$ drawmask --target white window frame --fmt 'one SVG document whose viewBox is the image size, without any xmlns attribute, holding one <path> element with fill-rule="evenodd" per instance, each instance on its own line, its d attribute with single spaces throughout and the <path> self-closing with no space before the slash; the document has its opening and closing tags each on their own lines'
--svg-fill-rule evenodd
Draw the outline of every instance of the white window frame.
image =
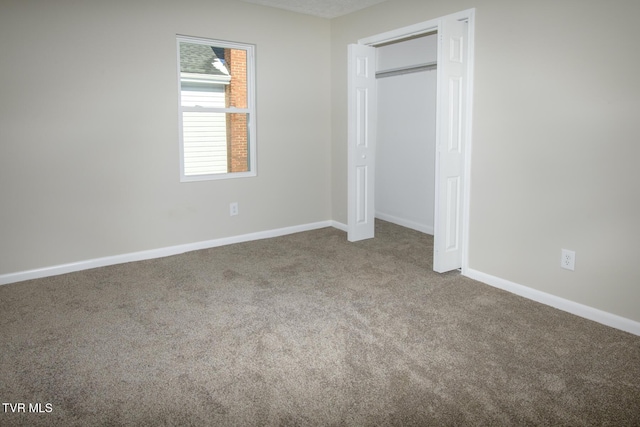
<svg viewBox="0 0 640 427">
<path fill-rule="evenodd" d="M 257 175 L 256 147 L 257 145 L 255 87 L 255 45 L 243 43 L 187 36 L 177 34 L 176 39 L 177 64 L 178 111 L 180 182 L 186 182 L 252 177 Z M 184 107 L 181 102 L 182 80 L 180 57 L 180 42 L 200 44 L 223 48 L 240 49 L 246 51 L 247 89 L 247 108 L 238 108 Z M 248 172 L 234 172 L 196 175 L 185 175 L 184 150 L 183 113 L 187 111 L 233 113 L 242 113 L 247 114 L 248 164 Z"/>
</svg>

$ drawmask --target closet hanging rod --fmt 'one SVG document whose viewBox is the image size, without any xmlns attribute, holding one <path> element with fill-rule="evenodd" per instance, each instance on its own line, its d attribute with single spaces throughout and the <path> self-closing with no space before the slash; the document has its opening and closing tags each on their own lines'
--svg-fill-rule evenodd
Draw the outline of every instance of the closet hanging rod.
<svg viewBox="0 0 640 427">
<path fill-rule="evenodd" d="M 429 62 L 431 63 L 420 64 L 412 66 L 392 69 L 376 72 L 376 78 L 381 78 L 388 77 L 405 74 L 412 73 L 429 70 L 437 68 L 437 62 Z"/>
</svg>

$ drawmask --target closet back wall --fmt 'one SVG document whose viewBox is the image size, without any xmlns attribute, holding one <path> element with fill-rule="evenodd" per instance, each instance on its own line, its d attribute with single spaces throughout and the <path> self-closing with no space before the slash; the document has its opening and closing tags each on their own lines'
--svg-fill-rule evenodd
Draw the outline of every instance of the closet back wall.
<svg viewBox="0 0 640 427">
<path fill-rule="evenodd" d="M 376 217 L 388 221 L 424 232 L 433 234 L 434 218 L 434 188 L 436 101 L 436 68 L 430 70 L 381 77 L 377 79 L 378 103 L 375 197 Z M 377 47 L 377 72 L 404 68 L 436 61 L 437 53 L 436 34 Z"/>
</svg>

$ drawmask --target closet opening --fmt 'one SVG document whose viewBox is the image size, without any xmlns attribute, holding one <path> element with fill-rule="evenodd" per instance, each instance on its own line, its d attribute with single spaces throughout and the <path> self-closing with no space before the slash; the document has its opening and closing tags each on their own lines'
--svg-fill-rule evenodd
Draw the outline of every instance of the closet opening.
<svg viewBox="0 0 640 427">
<path fill-rule="evenodd" d="M 437 31 L 382 44 L 376 46 L 376 85 L 377 99 L 375 183 L 375 218 L 433 235 L 434 231 L 436 126 L 437 68 Z"/>
</svg>

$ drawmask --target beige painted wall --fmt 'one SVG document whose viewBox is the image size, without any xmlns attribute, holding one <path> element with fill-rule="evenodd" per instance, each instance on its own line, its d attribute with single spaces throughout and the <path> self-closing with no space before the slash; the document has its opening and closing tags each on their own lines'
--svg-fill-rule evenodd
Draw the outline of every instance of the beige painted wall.
<svg viewBox="0 0 640 427">
<path fill-rule="evenodd" d="M 332 21 L 332 124 L 333 128 L 332 173 L 333 220 L 346 223 L 346 44 L 368 36 L 476 7 L 475 93 L 471 187 L 469 268 L 640 322 L 640 189 L 638 122 L 640 83 L 636 76 L 640 63 L 640 28 L 635 21 L 640 12 L 639 1 L 543 1 L 531 2 L 499 0 L 391 0 L 365 10 Z M 576 272 L 570 272 L 559 268 L 561 247 L 576 251 Z"/>
<path fill-rule="evenodd" d="M 102 257 L 330 220 L 330 80 L 328 76 L 330 25 L 327 20 L 234 1 L 215 0 L 55 1 L 3 0 L 0 7 L 0 275 Z M 258 177 L 233 180 L 179 183 L 177 111 L 176 33 L 257 44 Z M 229 217 L 229 202 L 239 201 L 240 216 Z"/>
</svg>

